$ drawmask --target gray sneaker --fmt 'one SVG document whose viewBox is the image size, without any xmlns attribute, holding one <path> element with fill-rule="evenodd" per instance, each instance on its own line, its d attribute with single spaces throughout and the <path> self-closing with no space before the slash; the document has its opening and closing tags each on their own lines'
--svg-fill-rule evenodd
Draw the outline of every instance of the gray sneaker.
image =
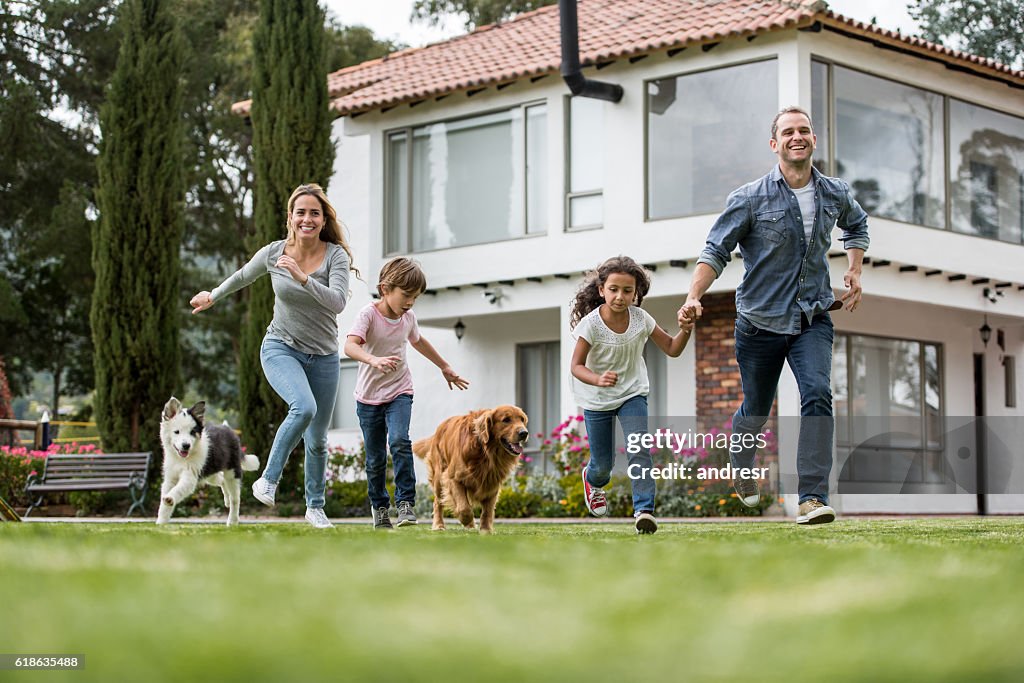
<svg viewBox="0 0 1024 683">
<path fill-rule="evenodd" d="M 752 479 L 738 477 L 734 479 L 734 488 L 741 503 L 747 507 L 753 508 L 757 506 L 759 502 L 759 488 L 756 480 Z"/>
<path fill-rule="evenodd" d="M 394 528 L 390 520 L 389 513 L 389 509 L 386 507 L 382 507 L 378 508 L 372 508 L 373 525 L 375 529 L 390 530 Z"/>
<path fill-rule="evenodd" d="M 396 526 L 401 527 L 409 525 L 416 525 L 418 522 L 413 509 L 413 503 L 406 501 L 402 501 L 397 504 L 398 514 L 398 520 Z"/>
</svg>

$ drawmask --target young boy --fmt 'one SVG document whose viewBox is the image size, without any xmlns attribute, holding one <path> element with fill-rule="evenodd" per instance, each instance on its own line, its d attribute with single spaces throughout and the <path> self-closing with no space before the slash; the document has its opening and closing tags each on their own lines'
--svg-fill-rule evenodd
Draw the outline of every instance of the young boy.
<svg viewBox="0 0 1024 683">
<path fill-rule="evenodd" d="M 456 374 L 429 342 L 420 333 L 412 308 L 416 300 L 426 289 L 426 277 L 417 263 L 409 258 L 396 257 L 382 265 L 377 288 L 381 299 L 361 309 L 343 347 L 347 356 L 360 362 L 355 393 L 358 416 L 365 444 L 367 484 L 375 529 L 393 529 L 389 516 L 390 498 L 385 486 L 388 446 L 393 460 L 399 527 L 418 523 L 414 513 L 415 493 L 415 476 L 409 428 L 413 398 L 413 383 L 406 359 L 406 341 L 440 369 L 450 388 L 467 389 L 468 382 Z"/>
</svg>

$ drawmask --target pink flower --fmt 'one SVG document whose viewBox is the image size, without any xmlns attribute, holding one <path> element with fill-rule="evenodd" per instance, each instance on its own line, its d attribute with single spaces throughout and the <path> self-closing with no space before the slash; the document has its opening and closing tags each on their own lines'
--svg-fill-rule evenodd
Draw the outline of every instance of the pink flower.
<svg viewBox="0 0 1024 683">
<path fill-rule="evenodd" d="M 570 452 L 578 452 L 582 449 L 581 448 L 580 446 L 571 446 L 569 449 Z"/>
<path fill-rule="evenodd" d="M 545 439 L 542 444 L 546 446 L 551 444 L 552 443 L 550 439 Z"/>
<path fill-rule="evenodd" d="M 584 416 L 582 415 L 576 415 L 574 419 L 578 422 L 583 422 L 584 420 Z"/>
</svg>

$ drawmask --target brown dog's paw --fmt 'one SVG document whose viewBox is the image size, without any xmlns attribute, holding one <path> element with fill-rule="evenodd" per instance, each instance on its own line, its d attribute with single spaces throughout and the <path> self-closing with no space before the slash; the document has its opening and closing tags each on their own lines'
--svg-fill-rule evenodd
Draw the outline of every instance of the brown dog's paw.
<svg viewBox="0 0 1024 683">
<path fill-rule="evenodd" d="M 432 531 L 444 531 L 447 529 L 446 528 L 443 524 L 439 525 L 435 524 L 433 525 L 432 526 Z"/>
<path fill-rule="evenodd" d="M 163 502 L 168 505 L 174 505 L 174 503 L 173 498 L 169 496 L 166 496 L 162 498 L 162 502 Z"/>
</svg>

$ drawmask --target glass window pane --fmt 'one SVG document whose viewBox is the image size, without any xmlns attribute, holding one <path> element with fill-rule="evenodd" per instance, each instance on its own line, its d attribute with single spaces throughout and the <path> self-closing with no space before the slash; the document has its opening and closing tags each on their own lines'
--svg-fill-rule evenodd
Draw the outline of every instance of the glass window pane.
<svg viewBox="0 0 1024 683">
<path fill-rule="evenodd" d="M 667 357 L 652 340 L 648 340 L 644 347 L 643 356 L 647 369 L 650 385 L 650 389 L 648 397 L 648 415 L 667 417 L 667 386 L 668 382 Z"/>
<path fill-rule="evenodd" d="M 387 254 L 407 252 L 408 222 L 408 149 L 407 134 L 403 132 L 390 135 L 388 139 L 387 162 L 388 169 L 386 206 L 387 222 L 385 241 L 385 249 Z"/>
<path fill-rule="evenodd" d="M 604 133 L 604 120 L 605 102 L 591 98 L 573 97 L 568 99 L 570 114 L 570 170 L 569 191 L 573 193 L 603 189 L 605 172 L 604 147 L 606 137 Z"/>
<path fill-rule="evenodd" d="M 601 194 L 569 198 L 569 228 L 598 226 L 603 224 L 603 198 Z"/>
<path fill-rule="evenodd" d="M 531 234 L 546 233 L 548 198 L 547 130 L 546 105 L 528 107 L 526 111 L 527 136 L 526 157 L 527 197 L 526 233 Z"/>
<path fill-rule="evenodd" d="M 522 233 L 523 200 L 522 141 L 522 124 L 512 120 L 522 116 L 520 109 L 456 122 L 439 123 L 416 129 L 413 136 L 413 249 L 417 251 L 458 246 L 502 239 Z"/>
<path fill-rule="evenodd" d="M 942 98 L 935 94 L 840 67 L 833 66 L 836 118 L 836 175 L 850 183 L 856 198 L 868 214 L 921 225 L 944 227 L 943 113 Z"/>
<path fill-rule="evenodd" d="M 843 444 L 848 443 L 849 439 L 848 419 L 850 410 L 847 359 L 847 335 L 835 333 L 833 353 L 832 382 L 836 435 L 837 443 Z"/>
<path fill-rule="evenodd" d="M 942 447 L 943 426 L 941 396 L 940 372 L 938 347 L 927 343 L 924 347 L 924 403 L 926 438 L 928 448 L 938 448 Z"/>
<path fill-rule="evenodd" d="M 817 137 L 816 148 L 814 154 L 814 166 L 823 173 L 830 174 L 829 167 L 830 154 L 829 143 L 829 121 L 830 115 L 828 93 L 828 65 L 822 62 L 812 61 L 811 68 L 811 112 L 813 129 Z"/>
<path fill-rule="evenodd" d="M 531 436 L 526 449 L 533 461 L 531 467 L 543 472 L 549 471 L 549 463 L 539 461 L 539 450 L 544 439 L 548 438 L 551 431 L 561 420 L 559 415 L 560 397 L 559 341 L 518 345 L 518 373 L 517 402 L 528 415 Z M 544 436 L 537 437 L 538 432 Z"/>
<path fill-rule="evenodd" d="M 776 60 L 759 62 L 648 82 L 648 184 L 647 193 L 649 217 L 658 218 L 720 212 L 724 206 L 726 197 L 732 190 L 765 174 L 777 160 L 769 148 L 770 122 L 778 108 L 778 81 Z"/>
<path fill-rule="evenodd" d="M 1024 234 L 1024 120 L 967 103 L 950 100 L 950 180 L 952 191 L 952 224 L 955 231 L 1020 243 Z"/>
<path fill-rule="evenodd" d="M 332 421 L 332 429 L 355 429 L 359 427 L 356 413 L 356 405 L 354 396 L 358 367 L 355 362 L 341 362 L 338 390 Z"/>
</svg>

